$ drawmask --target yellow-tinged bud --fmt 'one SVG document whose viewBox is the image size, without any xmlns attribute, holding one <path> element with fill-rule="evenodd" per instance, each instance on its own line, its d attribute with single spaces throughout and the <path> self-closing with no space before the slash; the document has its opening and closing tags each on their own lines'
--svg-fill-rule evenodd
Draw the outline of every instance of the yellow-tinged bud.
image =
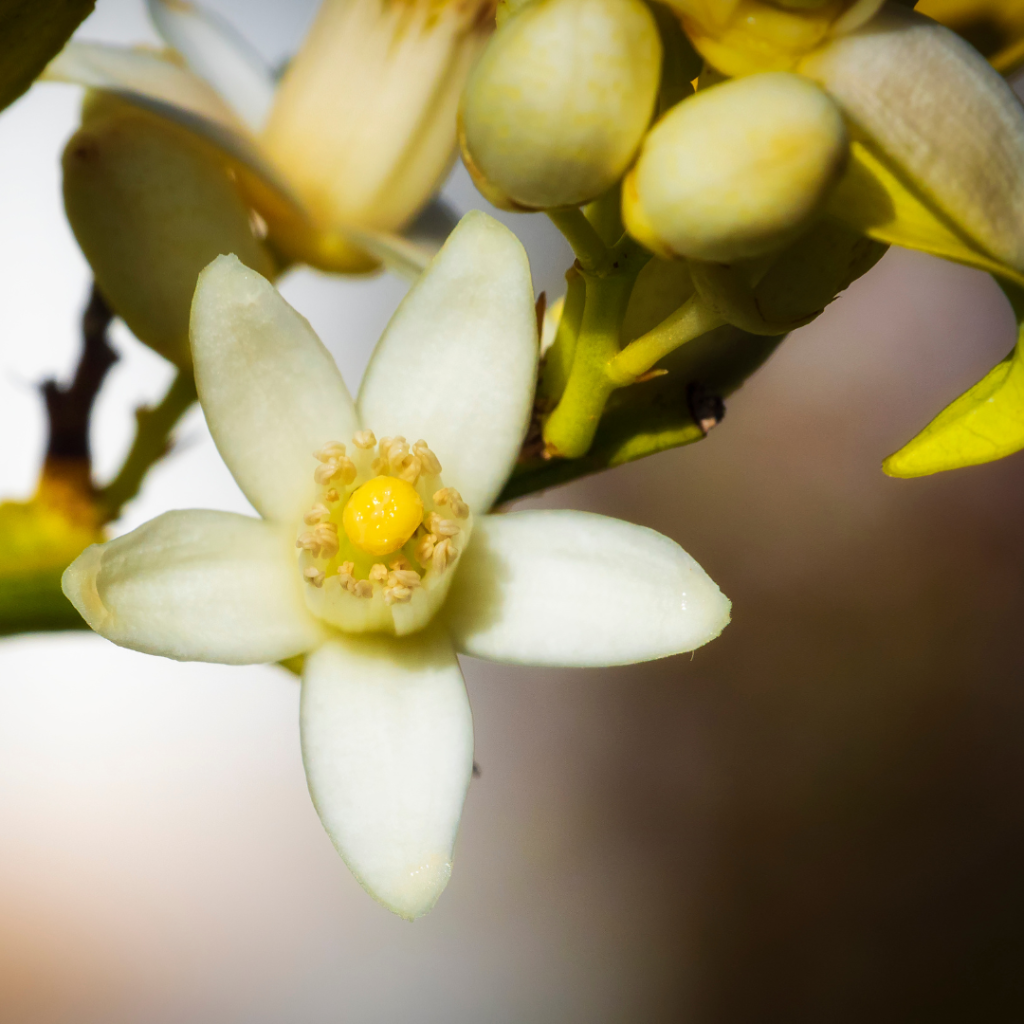
<svg viewBox="0 0 1024 1024">
<path fill-rule="evenodd" d="M 393 231 L 410 221 L 442 182 L 456 153 L 456 111 L 464 79 L 493 28 L 493 0 L 325 0 L 303 45 L 283 77 L 262 137 L 267 151 L 297 192 L 321 229 L 352 227 Z"/>
<path fill-rule="evenodd" d="M 767 71 L 793 70 L 801 57 L 823 44 L 831 36 L 852 30 L 868 21 L 882 5 L 883 0 L 667 0 L 668 4 L 682 16 L 683 24 L 694 45 L 710 64 L 728 76 L 738 76 Z"/>
<path fill-rule="evenodd" d="M 627 169 L 651 120 L 660 83 L 661 46 L 655 21 L 642 0 L 535 0 L 504 21 L 467 80 L 460 108 L 460 140 L 465 161 L 479 188 L 491 201 L 508 208 L 542 209 L 588 202 L 608 190 Z"/>
<path fill-rule="evenodd" d="M 798 76 L 786 73 L 771 73 L 729 81 L 702 91 L 675 106 L 646 137 L 639 159 L 623 185 L 623 217 L 629 233 L 657 254 L 726 263 L 756 257 L 781 247 L 805 229 L 844 168 L 848 150 L 847 132 L 838 108 L 820 88 Z"/>
<path fill-rule="evenodd" d="M 192 297 L 199 272 L 218 255 L 234 253 L 241 261 L 265 276 L 274 277 L 274 263 L 253 232 L 251 218 L 225 165 L 207 145 L 179 127 L 129 106 L 107 102 L 96 108 L 69 142 L 63 154 L 63 193 L 68 219 L 106 300 L 140 340 L 180 367 L 190 363 L 189 320 Z"/>
</svg>

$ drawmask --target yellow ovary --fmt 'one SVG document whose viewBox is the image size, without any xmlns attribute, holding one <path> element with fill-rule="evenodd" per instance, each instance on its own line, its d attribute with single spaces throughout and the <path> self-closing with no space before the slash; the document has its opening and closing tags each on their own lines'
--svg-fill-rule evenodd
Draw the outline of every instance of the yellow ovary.
<svg viewBox="0 0 1024 1024">
<path fill-rule="evenodd" d="M 400 549 L 413 535 L 423 519 L 424 509 L 422 500 L 412 485 L 396 477 L 379 476 L 371 479 L 356 490 L 351 496 L 344 509 L 342 521 L 346 535 L 355 546 L 373 555 L 382 556 Z"/>
</svg>

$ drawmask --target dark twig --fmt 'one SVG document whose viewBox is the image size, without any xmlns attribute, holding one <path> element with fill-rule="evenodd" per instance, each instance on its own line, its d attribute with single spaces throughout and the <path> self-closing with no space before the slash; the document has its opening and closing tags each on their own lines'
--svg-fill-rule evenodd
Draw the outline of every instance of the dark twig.
<svg viewBox="0 0 1024 1024">
<path fill-rule="evenodd" d="M 45 460 L 47 465 L 72 462 L 84 469 L 84 478 L 88 480 L 90 465 L 89 426 L 92 407 L 106 375 L 118 357 L 108 343 L 107 330 L 114 315 L 94 284 L 82 321 L 83 348 L 73 381 L 68 387 L 62 387 L 52 378 L 41 385 L 49 422 L 49 436 Z"/>
</svg>

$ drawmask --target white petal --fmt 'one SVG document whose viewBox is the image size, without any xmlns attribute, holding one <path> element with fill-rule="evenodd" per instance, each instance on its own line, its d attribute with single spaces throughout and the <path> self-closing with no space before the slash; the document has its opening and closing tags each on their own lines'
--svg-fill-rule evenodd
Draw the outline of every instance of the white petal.
<svg viewBox="0 0 1024 1024">
<path fill-rule="evenodd" d="M 572 511 L 528 511 L 480 518 L 444 610 L 457 647 L 463 653 L 492 660 L 533 665 L 587 667 L 635 663 L 693 650 L 718 636 L 729 621 L 730 602 L 692 557 L 673 541 L 649 529 L 604 516 Z"/>
<path fill-rule="evenodd" d="M 304 605 L 291 535 L 263 521 L 231 513 L 201 510 L 169 511 L 121 538 L 87 548 L 63 574 L 63 591 L 92 629 L 121 646 L 178 660 L 241 664 L 270 662 L 302 653 L 321 642 L 325 633 Z"/>
<path fill-rule="evenodd" d="M 379 436 L 404 435 L 411 441 L 423 437 L 440 458 L 446 483 L 455 486 L 475 511 L 485 511 L 493 503 L 513 466 L 529 422 L 538 354 L 537 330 L 528 260 L 521 245 L 509 229 L 477 210 L 466 214 L 436 257 L 400 305 L 377 346 L 364 378 L 358 401 L 362 422 Z"/>
<path fill-rule="evenodd" d="M 303 755 L 309 788 L 322 823 L 346 863 L 366 890 L 394 913 L 411 920 L 432 908 L 448 881 L 461 811 L 472 770 L 473 744 L 471 712 L 457 660 L 444 633 L 435 631 L 401 639 L 339 637 L 307 658 L 302 689 L 301 722 Z"/>
<path fill-rule="evenodd" d="M 229 25 L 214 14 L 184 0 L 149 0 L 148 6 L 151 17 L 164 40 L 184 56 L 190 67 L 217 90 L 251 129 L 257 130 L 262 127 L 273 100 L 275 85 L 272 71 L 257 53 Z"/>
<path fill-rule="evenodd" d="M 267 280 L 241 263 L 235 256 L 219 256 L 199 276 L 191 314 L 191 343 L 199 398 L 217 448 L 244 493 L 263 517 L 291 524 L 312 504 L 315 493 L 313 474 L 318 464 L 312 454 L 332 440 L 347 444 L 359 428 L 355 410 L 337 365 L 306 320 L 291 307 Z"/>
<path fill-rule="evenodd" d="M 969 44 L 933 20 L 890 3 L 877 17 L 852 34 L 838 37 L 804 61 L 797 70 L 823 85 L 859 129 L 934 204 L 988 254 L 1018 270 L 1024 270 L 1024 140 L 1024 112 L 1019 101 L 1005 81 Z"/>
<path fill-rule="evenodd" d="M 307 217 L 302 204 L 278 172 L 266 159 L 229 106 L 203 79 L 154 53 L 103 44 L 72 41 L 48 66 L 42 77 L 46 80 L 67 82 L 107 91 L 188 129 L 215 146 L 253 179 L 248 190 L 260 198 L 261 209 L 280 210 L 281 214 L 304 221 Z"/>
</svg>

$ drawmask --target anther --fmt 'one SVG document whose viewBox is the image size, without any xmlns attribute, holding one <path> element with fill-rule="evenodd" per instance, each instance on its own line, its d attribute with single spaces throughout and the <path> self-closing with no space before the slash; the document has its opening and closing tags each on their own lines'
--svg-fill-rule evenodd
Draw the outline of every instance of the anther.
<svg viewBox="0 0 1024 1024">
<path fill-rule="evenodd" d="M 325 579 L 325 574 L 320 570 L 315 567 L 311 566 L 304 570 L 303 575 L 308 582 L 317 587 L 322 587 Z"/>
<path fill-rule="evenodd" d="M 434 571 L 439 573 L 444 571 L 455 559 L 458 553 L 454 545 L 450 539 L 441 539 L 434 548 L 431 561 Z"/>
<path fill-rule="evenodd" d="M 389 567 L 393 570 L 406 570 L 411 568 L 411 567 L 408 561 L 405 557 L 400 555 L 389 563 Z"/>
<path fill-rule="evenodd" d="M 330 489 L 325 492 L 325 497 L 328 502 L 335 503 L 339 500 L 339 494 L 337 490 L 333 488 Z"/>
<path fill-rule="evenodd" d="M 395 470 L 395 475 L 406 482 L 415 485 L 420 475 L 421 469 L 421 461 L 417 456 L 411 455 L 407 455 L 402 461 L 401 465 Z"/>
<path fill-rule="evenodd" d="M 339 442 L 330 442 L 314 453 L 314 457 L 322 463 L 327 463 L 345 456 L 346 452 L 346 446 Z"/>
<path fill-rule="evenodd" d="M 469 513 L 468 505 L 465 503 L 457 489 L 445 487 L 434 493 L 433 500 L 438 505 L 448 505 L 451 509 L 454 516 L 460 519 L 465 519 Z"/>
<path fill-rule="evenodd" d="M 387 580 L 388 574 L 388 569 L 384 564 L 378 563 L 372 566 L 368 575 L 370 580 L 376 582 L 383 582 Z"/>
<path fill-rule="evenodd" d="M 400 586 L 386 588 L 384 591 L 384 599 L 387 604 L 402 603 L 406 603 L 412 598 L 412 590 L 408 588 Z"/>
<path fill-rule="evenodd" d="M 461 528 L 458 523 L 453 520 L 445 519 L 441 518 L 436 512 L 431 512 L 425 517 L 424 524 L 429 532 L 436 534 L 441 537 L 452 537 L 459 533 Z"/>
<path fill-rule="evenodd" d="M 412 447 L 413 453 L 420 459 L 422 466 L 422 471 L 426 474 L 432 476 L 440 475 L 442 467 L 437 457 L 427 445 L 424 440 L 420 439 Z"/>
<path fill-rule="evenodd" d="M 329 510 L 321 503 L 317 503 L 305 514 L 303 518 L 306 525 L 313 526 L 324 521 L 329 518 L 330 514 Z"/>
<path fill-rule="evenodd" d="M 414 550 L 414 554 L 418 562 L 425 567 L 430 563 L 438 539 L 435 534 L 429 533 L 419 539 Z"/>
<path fill-rule="evenodd" d="M 363 598 L 370 598 L 373 594 L 373 588 L 371 583 L 367 580 L 357 580 L 351 585 L 350 590 L 356 597 Z"/>
<path fill-rule="evenodd" d="M 376 439 L 374 433 L 369 430 L 360 430 L 353 436 L 353 444 L 360 449 L 368 450 L 376 446 Z"/>
</svg>

